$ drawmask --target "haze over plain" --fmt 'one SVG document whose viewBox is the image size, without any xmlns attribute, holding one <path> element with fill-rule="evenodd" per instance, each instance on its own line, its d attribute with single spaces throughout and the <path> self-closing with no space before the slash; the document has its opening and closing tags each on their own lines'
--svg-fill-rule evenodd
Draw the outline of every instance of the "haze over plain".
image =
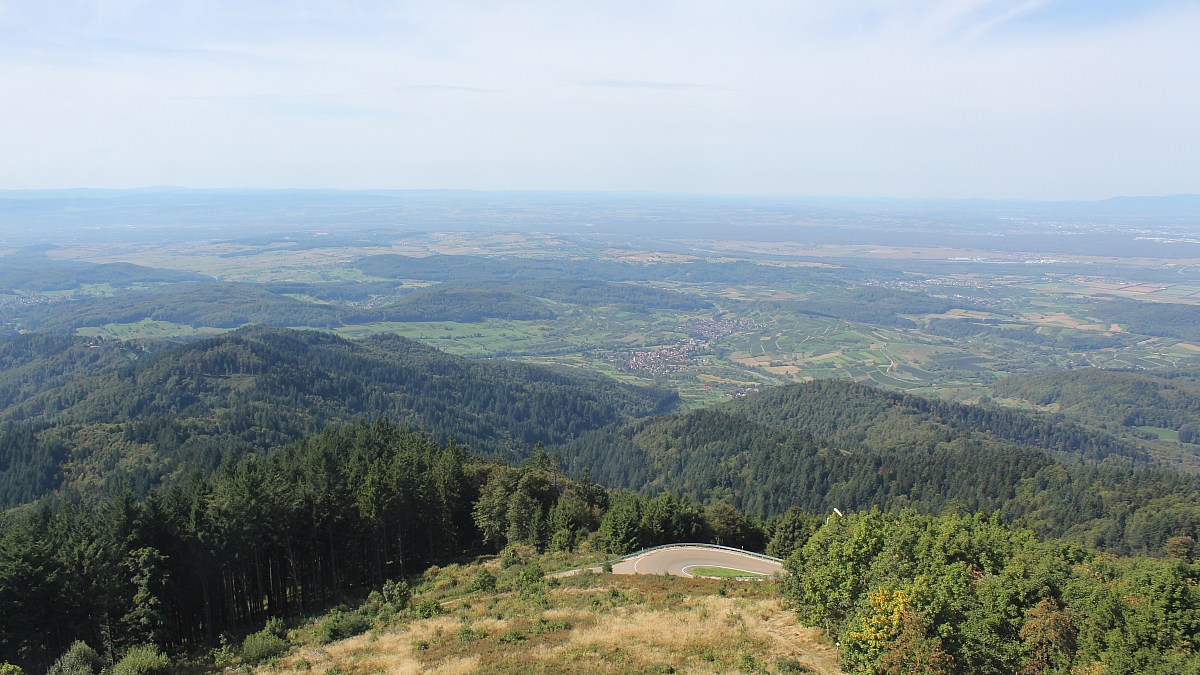
<svg viewBox="0 0 1200 675">
<path fill-rule="evenodd" d="M 0 78 L 6 89 L 0 120 L 0 188 L 140 187 L 144 186 L 633 190 L 691 193 L 1093 199 L 1120 194 L 1194 193 L 1200 170 L 1200 73 L 1200 4 L 1188 1 L 1121 2 L 1072 0 L 831 3 L 817 1 L 718 3 L 385 2 L 309 3 L 285 9 L 263 3 L 203 2 L 0 2 Z"/>
</svg>

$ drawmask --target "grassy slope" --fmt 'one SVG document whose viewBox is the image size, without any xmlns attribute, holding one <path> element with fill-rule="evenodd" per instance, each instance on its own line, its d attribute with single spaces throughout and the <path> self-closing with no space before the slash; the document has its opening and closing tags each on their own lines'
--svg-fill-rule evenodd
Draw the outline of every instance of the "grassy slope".
<svg viewBox="0 0 1200 675">
<path fill-rule="evenodd" d="M 835 650 L 819 630 L 797 625 L 794 612 L 786 608 L 774 584 L 691 579 L 662 576 L 622 576 L 587 574 L 564 579 L 544 589 L 512 591 L 497 562 L 485 562 L 501 579 L 498 593 L 461 593 L 479 566 L 453 566 L 429 572 L 414 602 L 424 597 L 442 598 L 447 613 L 427 619 L 412 619 L 404 615 L 359 636 L 321 646 L 305 639 L 306 629 L 296 630 L 290 652 L 256 671 L 262 674 L 307 671 L 315 673 L 533 673 L 792 672 L 837 673 Z"/>
</svg>

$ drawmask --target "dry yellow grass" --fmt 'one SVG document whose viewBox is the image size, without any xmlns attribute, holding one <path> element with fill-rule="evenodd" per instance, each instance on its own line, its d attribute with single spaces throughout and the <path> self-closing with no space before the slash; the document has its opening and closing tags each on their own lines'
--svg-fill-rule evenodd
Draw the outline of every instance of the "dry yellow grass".
<svg viewBox="0 0 1200 675">
<path fill-rule="evenodd" d="M 521 594 L 516 592 L 470 597 L 451 606 L 449 614 L 384 629 L 322 647 L 299 647 L 273 665 L 256 670 L 260 675 L 302 672 L 333 675 L 465 673 L 596 673 L 676 672 L 681 673 L 778 672 L 781 665 L 827 675 L 839 673 L 833 647 L 820 631 L 798 625 L 794 613 L 784 607 L 772 583 L 737 583 L 653 576 L 582 575 L 541 592 Z"/>
<path fill-rule="evenodd" d="M 1049 314 L 1027 314 L 1026 317 L 1030 322 L 1037 324 L 1070 328 L 1081 330 L 1105 331 L 1109 328 L 1108 324 L 1104 324 L 1084 321 L 1071 316 L 1063 312 Z"/>
</svg>

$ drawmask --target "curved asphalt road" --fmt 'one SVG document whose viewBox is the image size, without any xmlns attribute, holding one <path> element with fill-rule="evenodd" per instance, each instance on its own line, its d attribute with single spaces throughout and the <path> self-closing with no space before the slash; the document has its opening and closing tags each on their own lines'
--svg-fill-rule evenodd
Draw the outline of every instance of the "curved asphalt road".
<svg viewBox="0 0 1200 675">
<path fill-rule="evenodd" d="M 653 550 L 613 565 L 613 574 L 668 574 L 687 577 L 693 576 L 690 572 L 693 567 L 718 567 L 766 575 L 782 574 L 783 568 L 781 563 L 743 553 L 716 548 L 680 547 Z"/>
</svg>

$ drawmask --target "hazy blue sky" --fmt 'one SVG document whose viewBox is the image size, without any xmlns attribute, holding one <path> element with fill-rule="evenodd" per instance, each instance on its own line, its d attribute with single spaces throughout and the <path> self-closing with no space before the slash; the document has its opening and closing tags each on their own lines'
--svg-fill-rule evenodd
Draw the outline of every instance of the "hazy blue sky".
<svg viewBox="0 0 1200 675">
<path fill-rule="evenodd" d="M 1200 0 L 740 0 L 735 2 L 626 0 L 323 2 L 160 0 L 0 0 L 0 188 L 145 186 L 652 190 L 697 193 L 1055 198 L 1200 192 Z"/>
</svg>

